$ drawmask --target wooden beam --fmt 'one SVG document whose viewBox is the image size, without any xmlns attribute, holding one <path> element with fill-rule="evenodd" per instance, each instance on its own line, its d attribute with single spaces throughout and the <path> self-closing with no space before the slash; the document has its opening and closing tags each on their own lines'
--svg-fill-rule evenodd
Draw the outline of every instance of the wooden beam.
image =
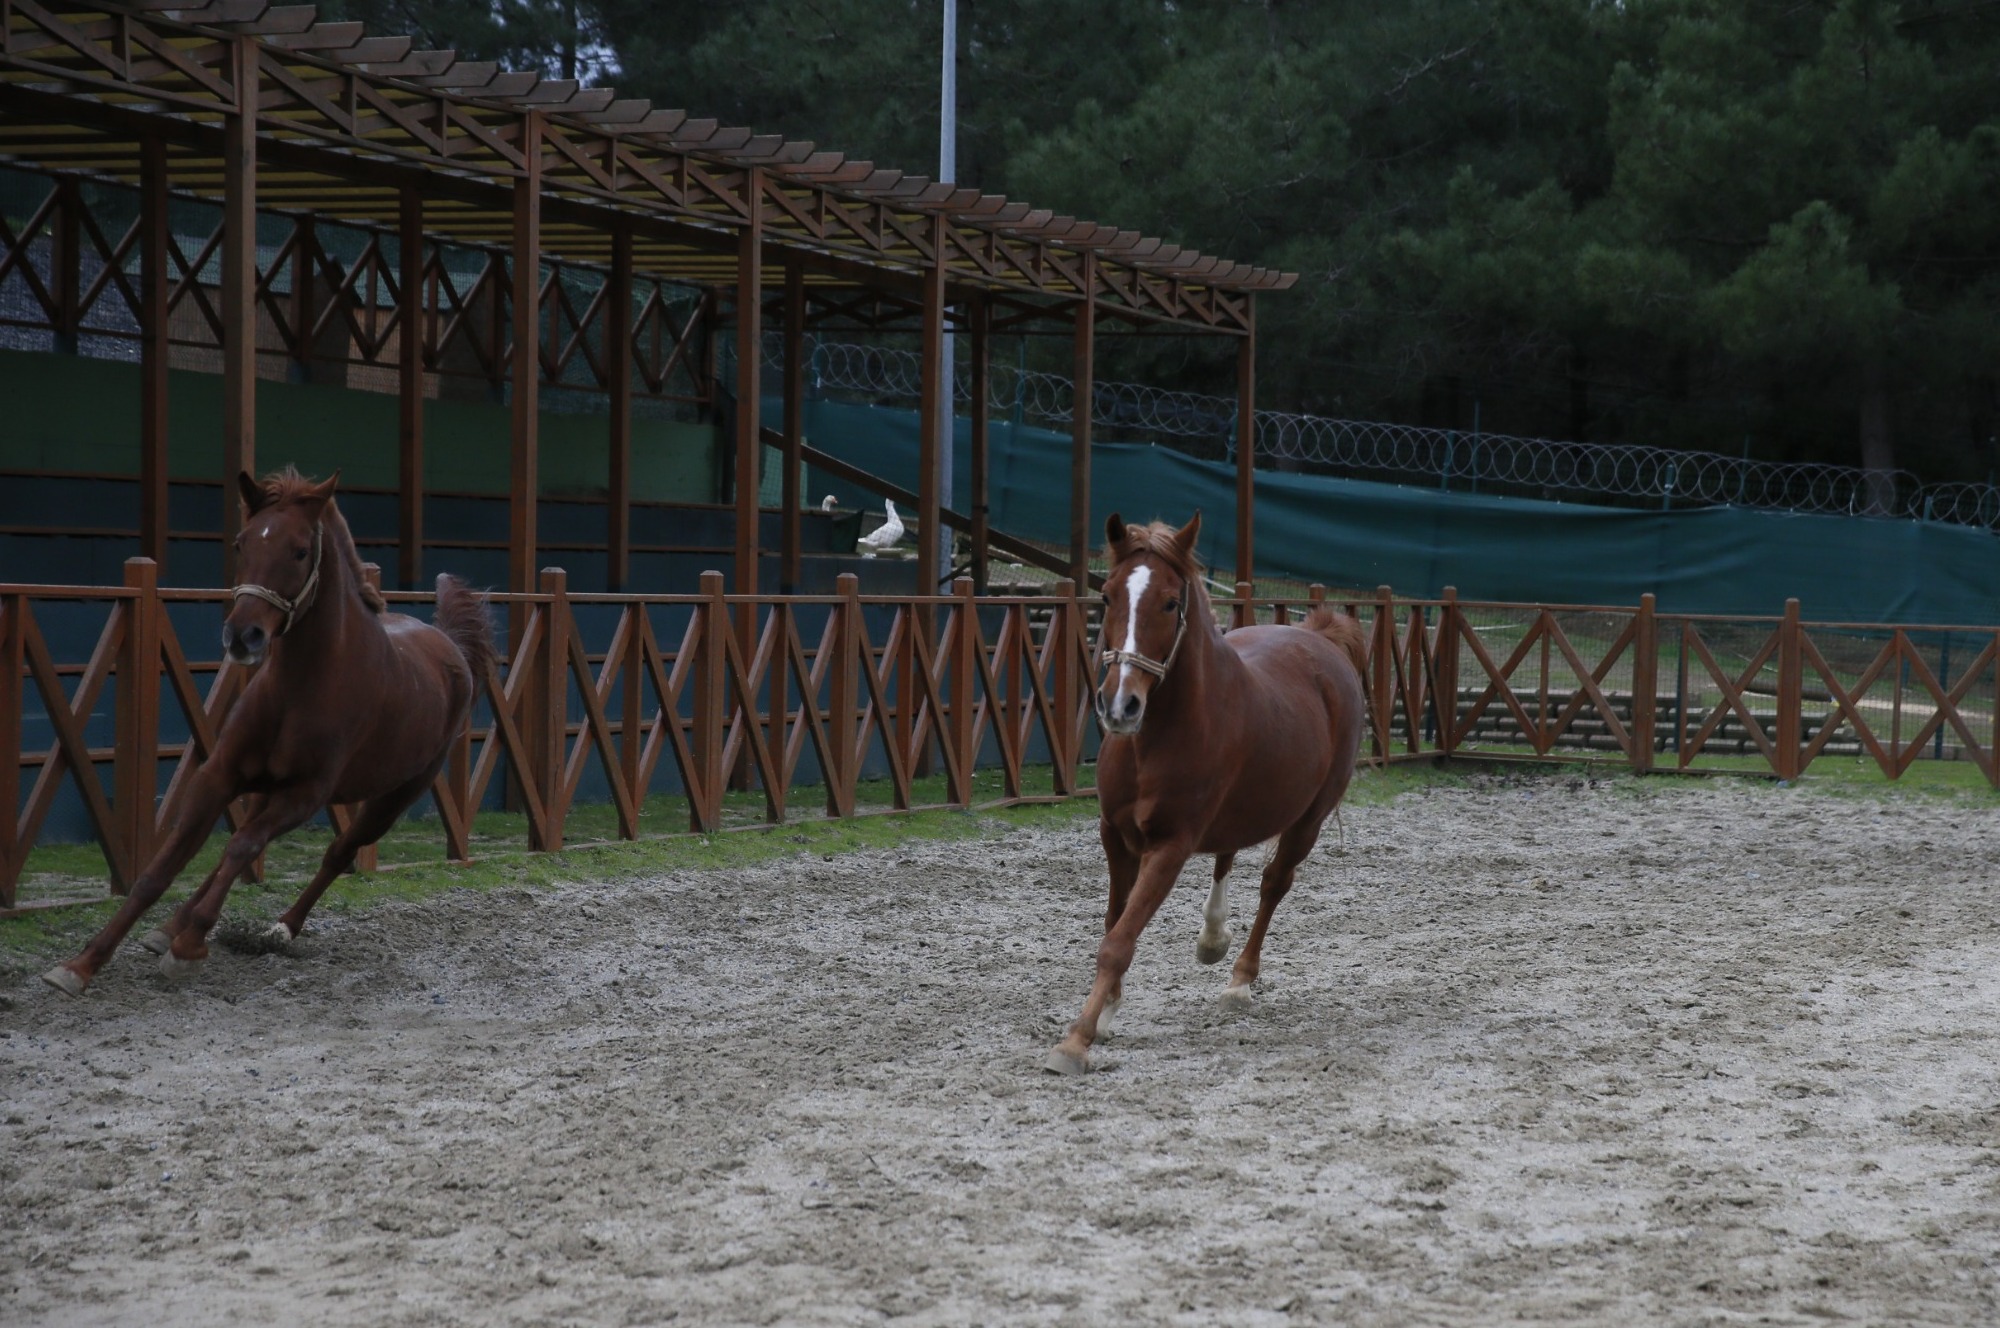
<svg viewBox="0 0 2000 1328">
<path fill-rule="evenodd" d="M 919 425 L 920 439 L 917 539 L 918 594 L 935 595 L 940 591 L 940 506 L 941 448 L 950 445 L 944 434 L 944 415 L 949 387 L 942 358 L 947 268 L 941 257 L 925 267 L 922 300 Z"/>
<path fill-rule="evenodd" d="M 1079 587 L 1088 587 L 1088 567 L 1091 545 L 1090 530 L 1092 417 L 1093 413 L 1095 302 L 1087 293 L 1094 287 L 1095 257 L 1087 252 L 1083 258 L 1085 298 L 1079 303 L 1075 314 L 1070 512 L 1069 577 Z"/>
<path fill-rule="evenodd" d="M 804 376 L 803 350 L 806 298 L 804 271 L 797 262 L 786 264 L 784 301 L 783 468 L 781 594 L 797 594 L 802 572 L 801 487 L 799 451 L 803 438 Z"/>
<path fill-rule="evenodd" d="M 536 590 L 537 512 L 539 485 L 539 359 L 541 239 L 539 113 L 529 113 L 525 119 L 523 148 L 527 165 L 514 184 L 513 241 L 511 260 L 512 345 L 511 371 L 510 558 L 509 589 L 518 594 Z"/>
<path fill-rule="evenodd" d="M 735 536 L 733 592 L 744 595 L 755 594 L 758 588 L 758 461 L 761 444 L 760 381 L 762 320 L 763 208 L 753 207 L 749 222 L 739 234 L 736 298 L 736 343 Z M 747 637 L 753 624 L 747 611 L 739 614 L 740 643 L 747 658 L 754 643 Z M 751 174 L 761 179 L 762 171 L 753 169 Z M 753 180 L 753 193 L 762 183 Z"/>
<path fill-rule="evenodd" d="M 169 178 L 166 145 L 157 135 L 142 139 L 141 192 L 141 331 L 140 364 L 141 387 L 140 516 L 140 552 L 158 566 L 160 575 L 165 576 L 168 523 L 168 398 L 170 338 Z"/>
<path fill-rule="evenodd" d="M 1256 368 L 1255 301 L 1247 296 L 1249 330 L 1239 342 L 1237 361 L 1238 418 L 1236 424 L 1236 559 L 1235 580 L 1254 584 L 1255 372 Z"/>
<path fill-rule="evenodd" d="M 238 473 L 257 471 L 255 428 L 257 242 L 256 172 L 257 156 L 256 120 L 258 65 L 256 39 L 240 36 L 234 41 L 239 110 L 226 116 L 223 157 L 222 346 L 223 391 L 222 528 L 225 583 L 234 584 L 237 578 L 235 539 L 241 531 L 241 505 L 235 482 Z"/>
<path fill-rule="evenodd" d="M 985 594 L 989 583 L 989 474 L 991 314 L 989 301 L 983 296 L 974 296 L 970 309 L 971 337 L 971 388 L 969 505 L 971 510 L 971 572 L 976 593 Z"/>
<path fill-rule="evenodd" d="M 613 229 L 613 259 L 605 308 L 607 361 L 609 476 L 607 515 L 607 589 L 621 591 L 629 585 L 631 548 L 632 382 L 633 355 L 632 340 L 633 235 L 629 226 L 620 224 Z"/>
<path fill-rule="evenodd" d="M 415 185 L 406 185 L 400 190 L 398 235 L 400 296 L 398 376 L 399 392 L 399 583 L 406 589 L 418 589 L 424 576 L 423 535 L 425 491 L 424 424 L 424 355 L 427 315 L 424 282 L 425 239 L 422 193 Z"/>
</svg>

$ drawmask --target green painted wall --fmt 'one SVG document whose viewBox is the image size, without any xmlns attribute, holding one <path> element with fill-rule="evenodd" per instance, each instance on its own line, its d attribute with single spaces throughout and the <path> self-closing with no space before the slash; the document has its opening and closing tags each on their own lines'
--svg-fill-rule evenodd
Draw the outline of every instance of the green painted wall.
<svg viewBox="0 0 2000 1328">
<path fill-rule="evenodd" d="M 139 461 L 139 371 L 136 365 L 71 355 L 0 350 L 0 468 L 137 475 Z M 395 488 L 397 479 L 397 399 L 384 393 L 262 380 L 257 383 L 257 452 L 260 468 L 272 470 L 288 462 L 313 475 L 339 468 L 347 486 Z M 504 495 L 509 487 L 510 410 L 505 405 L 432 399 L 425 403 L 425 482 L 428 489 Z M 650 501 L 714 502 L 720 493 L 714 429 L 707 425 L 634 420 L 633 497 Z M 218 479 L 221 448 L 222 386 L 219 375 L 176 370 L 169 374 L 169 473 L 175 479 Z M 541 490 L 545 495 L 602 493 L 608 484 L 608 437 L 605 417 L 544 412 L 541 417 Z"/>
</svg>

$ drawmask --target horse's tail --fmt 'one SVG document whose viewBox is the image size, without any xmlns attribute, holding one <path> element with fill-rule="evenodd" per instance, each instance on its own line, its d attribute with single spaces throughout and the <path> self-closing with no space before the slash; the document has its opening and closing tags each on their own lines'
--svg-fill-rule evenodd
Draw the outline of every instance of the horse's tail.
<svg viewBox="0 0 2000 1328">
<path fill-rule="evenodd" d="M 471 670 L 475 698 L 483 685 L 495 658 L 491 622 L 486 595 L 473 590 L 462 579 L 442 573 L 437 579 L 437 595 L 434 625 L 453 642 Z"/>
<path fill-rule="evenodd" d="M 1300 625 L 1306 630 L 1317 632 L 1347 653 L 1361 681 L 1366 684 L 1369 648 L 1366 632 L 1358 619 L 1322 606 L 1311 611 Z"/>
</svg>

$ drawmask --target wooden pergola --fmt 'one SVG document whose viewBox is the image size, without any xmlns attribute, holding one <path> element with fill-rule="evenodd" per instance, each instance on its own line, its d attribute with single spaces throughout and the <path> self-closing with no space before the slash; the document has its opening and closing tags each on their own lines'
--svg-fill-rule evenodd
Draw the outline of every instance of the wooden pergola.
<svg viewBox="0 0 2000 1328">
<path fill-rule="evenodd" d="M 531 591 L 536 579 L 540 387 L 557 348 L 542 345 L 552 265 L 605 269 L 603 382 L 609 402 L 611 585 L 623 585 L 629 562 L 635 277 L 702 285 L 733 305 L 736 360 L 734 585 L 753 591 L 758 561 L 759 352 L 767 319 L 783 329 L 783 582 L 794 584 L 798 570 L 803 338 L 808 327 L 836 323 L 920 332 L 924 366 L 918 528 L 967 527 L 982 565 L 986 546 L 986 365 L 994 333 L 1071 329 L 1075 353 L 1069 573 L 1087 584 L 1092 363 L 1098 326 L 1228 335 L 1238 339 L 1237 575 L 1251 570 L 1256 293 L 1288 288 L 1295 278 L 948 183 L 942 183 L 571 82 L 416 48 L 409 37 L 368 35 L 358 23 L 321 22 L 314 6 L 230 0 L 194 7 L 158 0 L 80 5 L 0 0 L 0 162 L 71 178 L 137 186 L 140 220 L 114 250 L 139 250 L 142 393 L 141 550 L 157 559 L 165 552 L 168 311 L 175 294 L 167 216 L 174 193 L 221 204 L 219 331 L 224 398 L 223 477 L 255 466 L 256 325 L 268 283 L 258 268 L 256 218 L 261 210 L 380 230 L 397 237 L 398 266 L 386 274 L 403 327 L 436 326 L 467 311 L 445 306 L 423 266 L 426 239 L 504 250 L 506 326 L 494 330 L 495 376 L 510 383 L 510 591 Z M 948 326 L 970 333 L 973 373 L 971 514 L 945 512 L 939 486 L 943 336 Z M 401 568 L 410 581 L 422 566 L 424 356 L 438 338 L 399 337 Z M 919 586 L 939 585 L 938 540 L 919 542 Z M 227 484 L 221 522 L 229 577 L 239 514 Z"/>
</svg>

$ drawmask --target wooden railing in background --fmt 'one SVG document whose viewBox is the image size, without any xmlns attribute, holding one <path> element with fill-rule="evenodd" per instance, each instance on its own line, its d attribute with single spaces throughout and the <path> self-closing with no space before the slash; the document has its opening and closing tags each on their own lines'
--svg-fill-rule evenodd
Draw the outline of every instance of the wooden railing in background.
<svg viewBox="0 0 2000 1328">
<path fill-rule="evenodd" d="M 693 596 L 571 595 L 564 572 L 545 571 L 537 593 L 491 597 L 513 646 L 482 682 L 483 710 L 433 788 L 446 853 L 468 855 L 475 816 L 503 774 L 535 850 L 559 850 L 590 763 L 600 765 L 621 836 L 636 837 L 649 799 L 677 798 L 694 833 L 722 829 L 728 788 L 758 790 L 767 823 L 786 820 L 811 751 L 826 814 L 851 816 L 870 770 L 886 781 L 891 806 L 910 808 L 921 772 L 942 774 L 947 805 L 971 805 L 977 765 L 999 766 L 1005 798 L 1022 797 L 1024 766 L 1048 762 L 1055 798 L 1091 794 L 1086 773 L 1093 659 L 1088 600 L 1063 581 L 1045 596 L 978 597 L 965 579 L 948 596 L 865 598 L 848 576 L 835 596 L 731 596 L 712 572 Z M 1371 596 L 1256 597 L 1241 584 L 1216 607 L 1227 624 L 1292 621 L 1321 602 L 1358 616 L 1370 631 L 1368 757 L 1381 763 L 1522 746 L 1541 759 L 1602 755 L 1640 771 L 1697 767 L 1731 741 L 1780 778 L 1795 779 L 1837 739 L 1893 780 L 1945 742 L 2000 789 L 1994 717 L 2000 706 L 2000 630 L 1804 623 L 1795 601 L 1777 619 L 1662 616 L 1649 595 L 1637 607 L 1555 606 L 1398 599 L 1385 586 Z M 246 677 L 239 668 L 190 657 L 167 609 L 178 602 L 223 603 L 225 592 L 161 589 L 150 561 L 132 559 L 122 587 L 0 585 L 0 748 L 20 755 L 0 762 L 0 907 L 15 907 L 17 883 L 65 782 L 73 785 L 104 853 L 114 893 L 128 889 L 157 843 L 177 789 L 210 749 Z M 85 660 L 57 660 L 40 623 L 59 604 L 101 606 L 103 623 Z M 25 722 L 46 712 L 51 739 L 29 751 Z M 1935 666 L 1915 638 L 1951 632 Z M 184 718 L 188 740 L 164 741 L 173 712 Z M 89 744 L 92 719 L 112 729 L 109 747 Z M 1951 665 L 1948 640 L 1977 641 Z M 390 594 L 391 602 L 420 608 L 427 595 Z M 163 761 L 173 763 L 164 796 L 154 798 Z M 611 620 L 585 634 L 578 614 Z"/>
</svg>

